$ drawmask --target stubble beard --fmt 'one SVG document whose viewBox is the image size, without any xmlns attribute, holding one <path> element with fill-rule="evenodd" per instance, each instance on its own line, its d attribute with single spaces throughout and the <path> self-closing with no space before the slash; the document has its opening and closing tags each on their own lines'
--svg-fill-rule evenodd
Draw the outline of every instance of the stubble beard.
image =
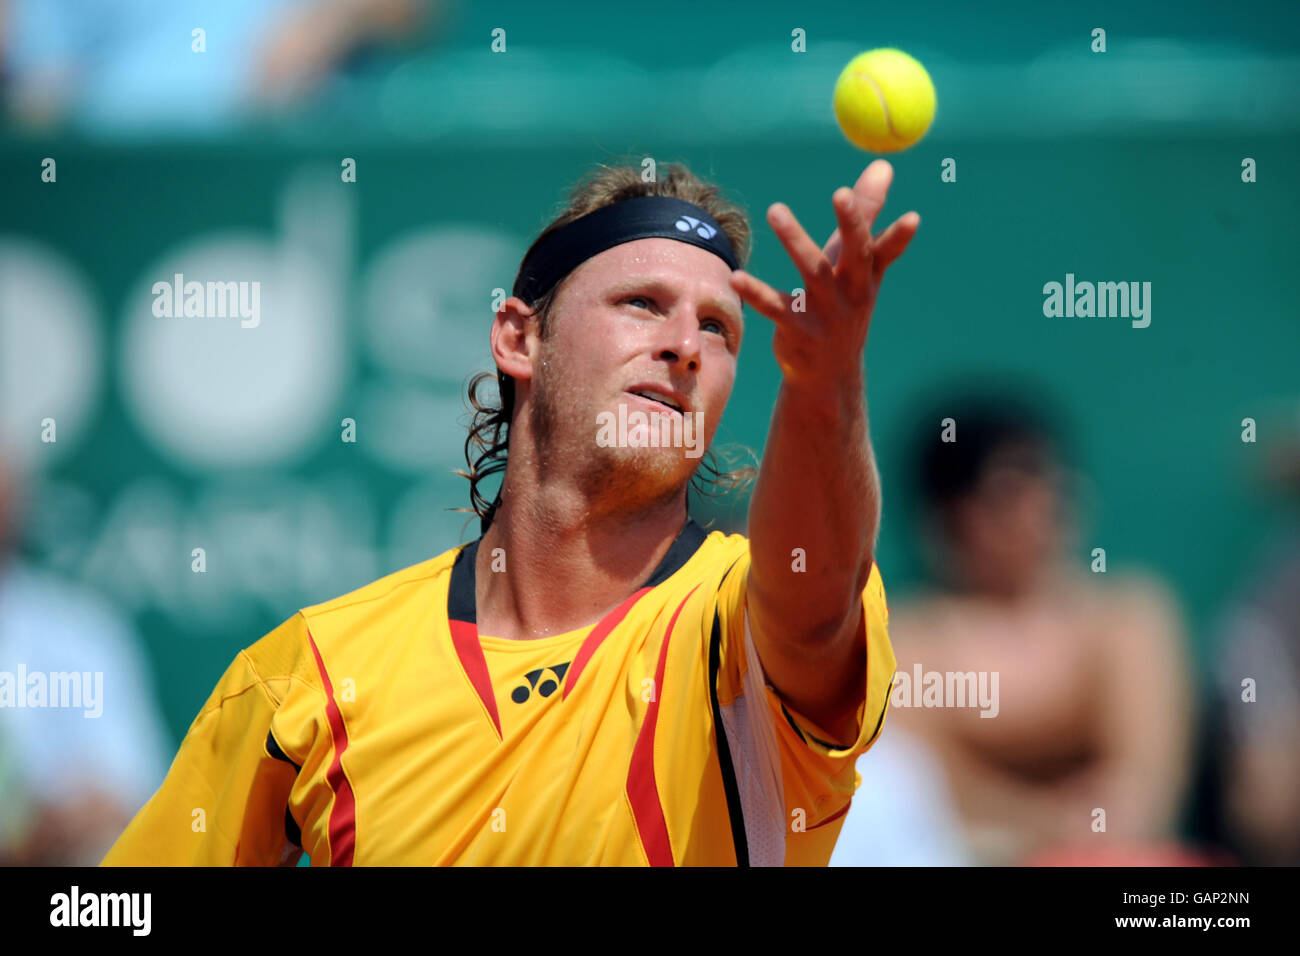
<svg viewBox="0 0 1300 956">
<path fill-rule="evenodd" d="M 686 473 L 675 456 L 686 458 L 681 448 L 623 447 L 605 447 L 597 443 L 598 424 L 595 411 L 585 416 L 574 412 L 575 404 L 558 402 L 549 382 L 538 379 L 531 406 L 530 423 L 538 451 L 538 467 L 543 476 L 560 462 L 578 462 L 576 477 L 578 490 L 592 503 L 593 513 L 643 510 L 679 498 L 694 474 L 699 461 Z"/>
</svg>

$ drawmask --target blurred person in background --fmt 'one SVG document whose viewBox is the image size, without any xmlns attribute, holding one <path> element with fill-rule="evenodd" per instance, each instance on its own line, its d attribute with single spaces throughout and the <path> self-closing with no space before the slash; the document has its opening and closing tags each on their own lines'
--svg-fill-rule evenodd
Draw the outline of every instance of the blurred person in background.
<svg viewBox="0 0 1300 956">
<path fill-rule="evenodd" d="M 18 510 L 16 481 L 0 457 L 0 865 L 94 865 L 164 778 L 171 741 L 155 702 L 145 658 L 131 625 L 104 600 L 80 587 L 22 563 L 13 552 Z M 78 706 L 54 706 L 53 675 L 81 674 Z"/>
<path fill-rule="evenodd" d="M 1231 849 L 1247 864 L 1300 866 L 1300 525 L 1293 511 L 1282 523 L 1244 591 L 1234 600 L 1219 633 L 1216 673 L 1219 718 L 1211 723 L 1215 730 L 1222 834 Z M 1299 414 L 1286 427 L 1286 436 L 1267 458 L 1265 482 L 1292 505 L 1300 501 L 1300 420 Z"/>
<path fill-rule="evenodd" d="M 1154 580 L 1088 572 L 1074 561 L 1066 470 L 1052 428 L 1017 395 L 974 392 L 941 399 L 913 432 L 915 472 L 926 542 L 936 576 L 934 586 L 892 610 L 899 674 L 989 672 L 988 687 L 997 689 L 995 706 L 921 706 L 896 704 L 891 711 L 894 729 L 916 734 L 934 748 L 945 770 L 970 850 L 978 864 L 1005 865 L 1046 859 L 1053 853 L 1101 852 L 1113 863 L 1124 853 L 1133 859 L 1172 836 L 1186 788 L 1193 717 L 1183 631 L 1173 601 Z M 1105 810 L 1103 833 L 1099 829 L 1097 809 Z"/>
<path fill-rule="evenodd" d="M 103 132 L 168 128 L 192 131 L 221 126 L 247 113 L 283 108 L 302 102 L 362 53 L 400 44 L 425 42 L 445 0 L 223 0 L 207 4 L 181 0 L 0 0 L 0 81 L 4 82 L 7 113 L 21 125 L 40 129 L 66 122 Z"/>
</svg>

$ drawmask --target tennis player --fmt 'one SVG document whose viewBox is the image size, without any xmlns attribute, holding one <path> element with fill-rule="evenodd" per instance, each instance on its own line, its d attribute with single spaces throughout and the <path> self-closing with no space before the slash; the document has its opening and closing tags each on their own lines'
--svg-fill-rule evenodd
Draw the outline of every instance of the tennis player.
<svg viewBox="0 0 1300 956">
<path fill-rule="evenodd" d="M 679 164 L 648 184 L 637 167 L 602 167 L 576 186 L 567 208 L 532 244 L 490 331 L 501 404 L 479 402 L 466 453 L 480 538 L 294 616 L 236 657 L 190 727 L 165 781 L 111 849 L 104 864 L 277 865 L 309 857 L 312 865 L 826 865 L 859 778 L 854 763 L 882 732 L 894 668 L 883 586 L 873 558 L 881 501 L 865 409 L 864 345 L 882 275 L 914 236 L 920 217 L 910 212 L 873 238 L 871 231 L 892 179 L 892 166 L 879 159 L 831 198 L 839 227 L 820 249 L 783 204 L 772 204 L 766 217 L 802 277 L 802 289 L 788 295 L 744 271 L 750 237 L 745 214 Z M 775 323 L 773 350 L 783 376 L 750 505 L 748 537 L 705 531 L 688 515 L 688 489 L 702 460 L 683 425 L 698 421 L 705 447 L 712 441 L 734 383 L 743 330 L 742 302 Z M 500 492 L 489 504 L 477 483 L 503 470 Z"/>
</svg>

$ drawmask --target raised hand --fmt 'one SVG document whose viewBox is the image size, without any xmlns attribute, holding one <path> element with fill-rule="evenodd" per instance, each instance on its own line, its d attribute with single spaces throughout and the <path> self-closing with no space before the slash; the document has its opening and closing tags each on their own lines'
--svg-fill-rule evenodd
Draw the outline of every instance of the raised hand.
<svg viewBox="0 0 1300 956">
<path fill-rule="evenodd" d="M 919 226 L 920 217 L 915 211 L 906 213 L 876 237 L 871 236 L 871 228 L 886 199 L 893 175 L 892 165 L 880 158 L 867 166 L 852 190 L 843 186 L 833 193 L 832 202 L 839 226 L 820 250 L 784 203 L 773 203 L 766 217 L 804 281 L 804 300 L 777 290 L 744 270 L 737 270 L 731 275 L 732 288 L 753 308 L 776 323 L 773 349 L 787 384 L 812 386 L 829 378 L 857 374 L 877 293 L 886 268 L 902 254 Z"/>
</svg>

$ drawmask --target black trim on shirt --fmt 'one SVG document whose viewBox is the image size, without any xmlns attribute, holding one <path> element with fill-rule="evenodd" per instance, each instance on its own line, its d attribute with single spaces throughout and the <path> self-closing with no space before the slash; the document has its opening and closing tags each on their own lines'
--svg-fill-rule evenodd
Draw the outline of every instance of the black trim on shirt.
<svg viewBox="0 0 1300 956">
<path fill-rule="evenodd" d="M 843 745 L 827 741 L 801 729 L 782 701 L 782 710 L 788 722 L 802 741 L 806 744 L 811 741 L 830 750 L 848 750 L 853 744 Z M 883 711 L 881 719 L 883 720 Z"/>
<path fill-rule="evenodd" d="M 641 587 L 654 587 L 664 582 L 685 564 L 695 553 L 707 538 L 707 533 L 692 519 L 688 518 L 686 523 L 660 563 Z"/>
<path fill-rule="evenodd" d="M 782 700 L 781 705 L 782 712 L 790 725 L 802 743 L 806 745 L 808 741 L 803 731 L 794 719 Z"/>
<path fill-rule="evenodd" d="M 461 547 L 452 567 L 447 606 L 447 619 L 476 624 L 476 556 L 482 537 Z M 664 582 L 675 573 L 692 557 L 707 538 L 707 532 L 689 517 L 685 524 L 659 564 L 641 587 L 654 587 Z"/>
<path fill-rule="evenodd" d="M 286 836 L 289 842 L 300 849 L 302 849 L 302 834 L 299 826 L 291 814 L 290 807 L 286 804 L 284 825 Z"/>
<path fill-rule="evenodd" d="M 868 743 L 874 741 L 879 734 L 887 711 L 891 702 L 891 693 L 887 692 L 885 696 L 885 702 L 876 726 L 871 737 L 869 739 Z M 892 692 L 893 678 L 891 677 L 890 688 Z"/>
<path fill-rule="evenodd" d="M 289 764 L 294 767 L 296 772 L 301 773 L 302 767 L 291 759 L 278 743 L 274 736 L 273 731 L 268 731 L 265 746 L 267 752 L 272 758 Z M 285 834 L 288 842 L 302 850 L 302 836 L 301 829 L 292 815 L 288 804 L 286 802 L 284 822 Z"/>
<path fill-rule="evenodd" d="M 476 623 L 476 585 L 475 574 L 476 556 L 481 538 L 464 546 L 458 554 L 453 565 L 449 589 L 447 613 L 448 619 L 472 623 Z"/>
<path fill-rule="evenodd" d="M 709 687 L 718 756 L 729 814 L 737 865 L 744 867 L 750 866 L 742 804 L 740 800 L 738 784 L 722 717 L 717 688 L 717 678 L 720 666 L 721 624 L 719 613 L 715 610 L 709 649 Z"/>
<path fill-rule="evenodd" d="M 268 753 L 272 758 L 288 763 L 295 768 L 296 771 L 300 773 L 302 769 L 301 765 L 294 762 L 280 746 L 274 737 L 273 732 L 269 731 L 266 740 L 266 749 Z"/>
<path fill-rule="evenodd" d="M 853 744 L 843 745 L 823 740 L 809 733 L 809 738 L 816 743 L 829 750 L 836 750 L 841 751 L 849 749 Z"/>
<path fill-rule="evenodd" d="M 782 701 L 782 711 L 790 725 L 802 741 L 806 743 L 811 740 L 822 746 L 832 750 L 848 750 L 853 744 L 842 745 L 825 741 L 809 733 L 805 734 L 788 710 Z M 886 713 L 890 704 L 890 697 L 887 693 L 885 703 L 872 734 L 868 741 L 869 745 L 879 734 Z"/>
</svg>

